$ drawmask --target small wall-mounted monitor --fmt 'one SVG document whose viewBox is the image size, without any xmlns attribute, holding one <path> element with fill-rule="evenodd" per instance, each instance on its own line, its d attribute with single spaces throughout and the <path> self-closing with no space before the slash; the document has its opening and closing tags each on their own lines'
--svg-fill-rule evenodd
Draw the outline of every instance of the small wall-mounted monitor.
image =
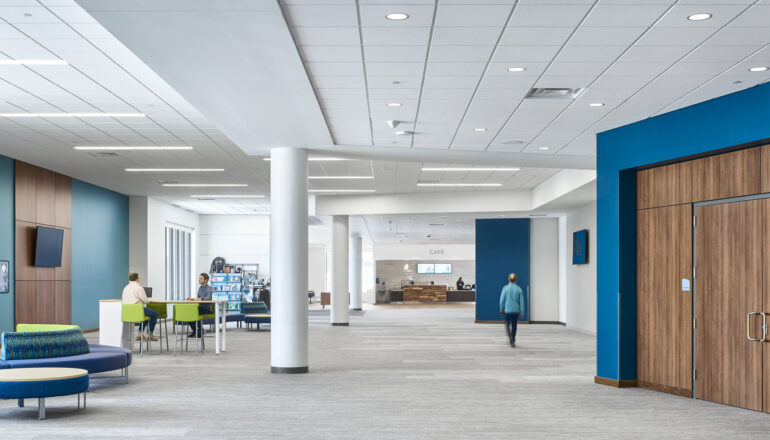
<svg viewBox="0 0 770 440">
<path fill-rule="evenodd" d="M 418 264 L 417 273 L 420 274 L 434 274 L 435 272 L 435 265 L 433 264 Z"/>
<path fill-rule="evenodd" d="M 37 231 L 36 239 L 35 260 L 34 265 L 38 267 L 61 267 L 63 237 L 64 230 L 60 229 L 38 226 Z"/>
<path fill-rule="evenodd" d="M 438 263 L 434 265 L 435 267 L 435 273 L 438 274 L 451 274 L 452 272 L 452 264 L 438 264 Z"/>
<path fill-rule="evenodd" d="M 573 233 L 573 257 L 572 262 L 574 265 L 581 264 L 587 264 L 588 262 L 589 251 L 588 244 L 588 230 L 584 229 Z"/>
</svg>

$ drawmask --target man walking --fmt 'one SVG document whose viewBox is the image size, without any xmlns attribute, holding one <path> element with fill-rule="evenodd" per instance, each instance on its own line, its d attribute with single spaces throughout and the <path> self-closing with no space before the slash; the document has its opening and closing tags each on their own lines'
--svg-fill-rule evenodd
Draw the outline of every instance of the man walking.
<svg viewBox="0 0 770 440">
<path fill-rule="evenodd" d="M 519 315 L 523 309 L 523 294 L 521 288 L 516 284 L 517 278 L 516 273 L 511 273 L 508 278 L 509 282 L 502 290 L 500 298 L 500 314 L 505 315 L 506 323 L 506 331 L 508 335 L 511 347 L 515 347 L 515 340 L 516 336 L 518 319 Z"/>
</svg>

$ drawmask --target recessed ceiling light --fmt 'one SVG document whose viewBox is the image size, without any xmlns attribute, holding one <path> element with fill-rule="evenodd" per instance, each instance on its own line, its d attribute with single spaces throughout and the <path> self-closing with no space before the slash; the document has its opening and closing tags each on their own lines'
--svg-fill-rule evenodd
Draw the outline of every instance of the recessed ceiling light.
<svg viewBox="0 0 770 440">
<path fill-rule="evenodd" d="M 537 149 L 542 150 L 549 150 L 549 147 L 540 147 Z"/>
<path fill-rule="evenodd" d="M 74 149 L 77 150 L 191 150 L 194 148 L 191 146 L 75 146 Z"/>
<path fill-rule="evenodd" d="M 507 168 L 499 167 L 501 168 L 483 167 L 424 167 L 420 169 L 423 171 L 493 171 L 519 171 L 521 168 Z"/>
<path fill-rule="evenodd" d="M 385 104 L 389 107 L 398 107 L 402 106 L 402 104 L 397 102 L 393 102 Z"/>
<path fill-rule="evenodd" d="M 308 192 L 317 193 L 350 193 L 357 192 L 368 193 L 372 193 L 377 190 L 361 189 L 313 189 Z"/>
<path fill-rule="evenodd" d="M 69 63 L 65 60 L 57 59 L 4 59 L 0 61 L 0 65 L 66 65 Z"/>
<path fill-rule="evenodd" d="M 308 179 L 374 179 L 374 176 L 308 176 Z"/>
<path fill-rule="evenodd" d="M 414 133 L 411 131 L 396 131 L 395 134 L 400 136 L 407 135 L 411 135 Z"/>
<path fill-rule="evenodd" d="M 700 21 L 710 19 L 713 15 L 709 13 L 697 13 L 699 14 L 694 14 L 687 17 L 689 21 Z"/>
<path fill-rule="evenodd" d="M 391 13 L 386 15 L 387 20 L 404 20 L 409 18 L 409 15 L 404 13 Z"/>
<path fill-rule="evenodd" d="M 594 102 L 596 103 L 590 103 L 589 106 L 594 107 L 599 107 L 604 106 L 604 103 L 598 102 Z"/>
<path fill-rule="evenodd" d="M 30 118 L 35 117 L 46 118 L 69 117 L 83 118 L 102 117 L 111 117 L 115 118 L 128 117 L 145 117 L 145 114 L 141 113 L 92 113 L 69 113 L 65 112 L 47 113 L 17 112 L 19 113 L 0 113 L 0 117 L 11 118 Z"/>
<path fill-rule="evenodd" d="M 511 67 L 507 69 L 510 72 L 522 72 L 526 70 L 526 68 L 522 67 Z"/>
<path fill-rule="evenodd" d="M 200 184 L 196 183 L 192 184 L 188 183 L 189 184 L 178 184 L 180 183 L 175 184 L 167 183 L 162 186 L 169 187 L 245 187 L 249 185 L 245 184 Z"/>
<path fill-rule="evenodd" d="M 476 132 L 484 132 L 488 130 L 485 128 L 474 128 L 473 131 Z"/>
<path fill-rule="evenodd" d="M 422 187 L 499 187 L 503 185 L 500 183 L 418 183 L 417 186 Z"/>
<path fill-rule="evenodd" d="M 768 70 L 769 68 L 766 66 L 760 66 L 756 67 L 753 67 L 748 70 L 751 72 L 763 72 Z"/>
<path fill-rule="evenodd" d="M 214 199 L 237 198 L 264 198 L 264 195 L 190 195 L 191 198 L 201 198 Z"/>
<path fill-rule="evenodd" d="M 221 172 L 225 170 L 222 168 L 128 168 L 124 171 L 131 172 Z"/>
</svg>

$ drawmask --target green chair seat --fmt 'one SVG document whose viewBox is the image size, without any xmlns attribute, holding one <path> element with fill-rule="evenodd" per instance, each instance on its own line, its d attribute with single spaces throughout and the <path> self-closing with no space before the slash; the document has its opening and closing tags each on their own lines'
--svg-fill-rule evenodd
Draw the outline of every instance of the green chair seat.
<svg viewBox="0 0 770 440">
<path fill-rule="evenodd" d="M 175 327 L 179 323 L 193 323 L 202 321 L 202 317 L 198 310 L 198 303 L 190 303 L 188 304 L 175 304 L 173 310 L 173 319 Z M 176 353 L 177 341 L 181 342 L 185 335 L 185 331 L 176 331 L 180 338 L 175 338 L 175 343 L 174 356 Z M 198 353 L 198 348 L 199 340 L 201 343 L 203 338 L 196 338 L 196 357 Z"/>
<path fill-rule="evenodd" d="M 150 320 L 149 316 L 145 316 L 143 304 L 123 304 L 121 311 L 121 319 L 123 323 L 134 324 L 141 324 Z M 140 339 L 140 356 L 143 356 L 143 345 Z M 129 330 L 129 342 L 131 339 L 131 333 Z M 148 338 L 147 343 L 149 350 L 149 340 Z"/>
</svg>

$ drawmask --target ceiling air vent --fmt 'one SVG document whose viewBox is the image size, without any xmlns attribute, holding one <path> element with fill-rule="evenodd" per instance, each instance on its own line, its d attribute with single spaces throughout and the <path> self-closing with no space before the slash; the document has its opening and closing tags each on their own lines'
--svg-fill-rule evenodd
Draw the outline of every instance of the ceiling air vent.
<svg viewBox="0 0 770 440">
<path fill-rule="evenodd" d="M 119 154 L 114 152 L 94 152 L 92 153 L 88 153 L 94 157 L 101 158 L 108 158 L 119 157 Z"/>
<path fill-rule="evenodd" d="M 529 99 L 575 99 L 583 92 L 584 88 L 532 88 L 525 97 Z"/>
</svg>

